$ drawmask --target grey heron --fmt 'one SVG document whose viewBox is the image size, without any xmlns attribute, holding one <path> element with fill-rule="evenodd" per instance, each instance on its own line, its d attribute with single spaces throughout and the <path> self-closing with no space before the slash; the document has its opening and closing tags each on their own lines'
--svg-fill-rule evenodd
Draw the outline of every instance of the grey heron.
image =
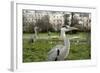
<svg viewBox="0 0 100 73">
<path fill-rule="evenodd" d="M 62 43 L 64 44 L 59 44 L 52 48 L 48 53 L 48 61 L 59 61 L 63 60 L 68 56 L 70 48 L 70 40 L 69 40 L 67 36 L 66 38 L 65 32 L 67 32 L 78 28 L 67 26 L 63 26 L 61 29 L 61 40 L 62 38 L 64 42 Z"/>
</svg>

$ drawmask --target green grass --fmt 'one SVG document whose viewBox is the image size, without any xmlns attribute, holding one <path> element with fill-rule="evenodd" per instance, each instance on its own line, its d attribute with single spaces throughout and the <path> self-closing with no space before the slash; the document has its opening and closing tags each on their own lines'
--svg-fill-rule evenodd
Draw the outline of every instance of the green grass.
<svg viewBox="0 0 100 73">
<path fill-rule="evenodd" d="M 71 45 L 70 49 L 71 47 L 69 55 L 67 58 L 69 60 L 77 60 L 90 59 L 91 58 L 90 45 L 87 43 L 82 44 L 80 43 L 81 44 L 76 44 L 76 45 L 73 43 L 71 43 Z"/>
<path fill-rule="evenodd" d="M 25 38 L 24 37 L 29 37 L 33 34 L 24 34 L 23 37 L 23 61 L 24 63 L 27 62 L 35 62 L 46 61 L 47 59 L 48 53 L 51 49 L 53 47 L 57 44 L 61 43 L 64 41 L 57 39 L 59 38 L 44 39 L 37 39 L 34 43 L 30 43 L 28 38 L 27 39 Z M 82 33 L 72 34 L 71 34 L 66 35 L 70 38 L 75 36 L 79 36 L 80 38 L 75 39 L 71 39 L 70 43 L 71 43 L 69 55 L 68 56 L 65 60 L 77 60 L 90 59 L 91 57 L 91 51 L 90 47 L 91 49 L 90 45 L 91 46 L 89 42 L 88 42 L 86 38 L 88 37 L 86 36 L 90 36 L 86 34 L 88 33 L 80 32 Z M 40 32 L 39 37 L 48 37 L 47 34 L 48 33 L 41 33 Z M 58 36 L 58 34 L 56 33 L 52 33 L 52 36 Z M 78 43 L 77 41 L 78 39 Z"/>
</svg>

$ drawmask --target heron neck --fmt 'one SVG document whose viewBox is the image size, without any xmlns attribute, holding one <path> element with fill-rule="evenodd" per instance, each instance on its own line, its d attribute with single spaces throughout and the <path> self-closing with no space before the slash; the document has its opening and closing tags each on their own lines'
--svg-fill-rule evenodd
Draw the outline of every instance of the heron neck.
<svg viewBox="0 0 100 73">
<path fill-rule="evenodd" d="M 65 31 L 61 31 L 61 38 L 62 38 L 64 42 L 64 46 L 68 46 L 66 45 L 69 44 L 69 40 L 65 33 Z"/>
<path fill-rule="evenodd" d="M 69 40 L 66 36 L 66 38 L 64 38 L 64 44 L 66 47 L 69 42 Z"/>
</svg>

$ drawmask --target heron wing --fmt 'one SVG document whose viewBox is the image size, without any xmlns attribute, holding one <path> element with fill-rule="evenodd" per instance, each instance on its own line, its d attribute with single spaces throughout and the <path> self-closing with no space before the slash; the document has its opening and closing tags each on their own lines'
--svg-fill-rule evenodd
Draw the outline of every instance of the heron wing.
<svg viewBox="0 0 100 73">
<path fill-rule="evenodd" d="M 57 56 L 57 51 L 59 48 L 59 51 L 62 46 L 63 45 L 56 45 L 55 47 L 51 49 L 48 53 L 48 59 L 49 61 L 53 61 Z"/>
</svg>

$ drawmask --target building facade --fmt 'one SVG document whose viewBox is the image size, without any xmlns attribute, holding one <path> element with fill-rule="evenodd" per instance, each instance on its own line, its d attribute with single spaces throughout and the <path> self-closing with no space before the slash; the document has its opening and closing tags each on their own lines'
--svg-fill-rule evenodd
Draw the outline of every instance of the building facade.
<svg viewBox="0 0 100 73">
<path fill-rule="evenodd" d="M 54 14 L 50 14 L 49 16 L 49 18 L 50 16 L 49 21 L 52 25 L 52 26 L 56 31 L 60 29 L 62 25 L 63 27 L 64 23 L 64 19 L 63 15 L 65 14 L 59 13 L 52 13 Z"/>
<path fill-rule="evenodd" d="M 45 16 L 46 17 L 47 15 L 49 20 L 49 24 L 47 23 L 48 24 L 46 25 L 51 25 L 54 30 L 56 31 L 60 30 L 63 25 L 67 25 L 71 26 L 72 25 L 72 21 L 73 21 L 73 25 L 77 26 L 77 25 L 81 27 L 83 27 L 87 29 L 90 29 L 91 27 L 91 14 L 87 13 L 72 12 L 66 12 L 52 11 L 47 11 L 33 10 L 23 10 L 23 21 L 24 27 L 26 30 L 27 26 L 28 28 L 31 23 L 32 25 L 36 26 L 36 22 L 37 24 L 38 20 L 41 20 L 45 22 L 47 21 L 48 22 L 48 20 L 46 20 Z"/>
</svg>

